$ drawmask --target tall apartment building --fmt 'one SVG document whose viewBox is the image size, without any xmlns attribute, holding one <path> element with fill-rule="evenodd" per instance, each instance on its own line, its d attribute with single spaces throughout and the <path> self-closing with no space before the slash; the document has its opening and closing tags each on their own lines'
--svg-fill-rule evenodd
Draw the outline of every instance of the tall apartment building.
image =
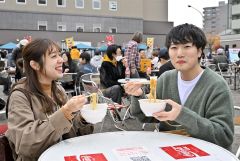
<svg viewBox="0 0 240 161">
<path fill-rule="evenodd" d="M 139 31 L 144 34 L 144 38 L 149 37 L 154 37 L 155 41 L 154 46 L 164 46 L 165 36 L 173 26 L 173 22 L 168 22 L 168 0 L 95 0 L 0 0 L 0 44 L 19 39 L 27 35 L 31 35 L 33 39 L 39 37 L 45 37 L 60 42 L 66 38 L 73 36 L 75 41 L 85 41 L 92 42 L 93 47 L 104 41 L 106 35 L 114 35 L 115 43 L 121 44 L 129 40 L 134 32 Z"/>
<path fill-rule="evenodd" d="M 217 35 L 222 32 L 227 30 L 228 28 L 228 4 L 224 4 L 226 3 L 224 1 L 220 1 L 219 4 L 219 6 L 215 7 L 205 7 L 203 12 L 204 16 L 204 20 L 203 29 L 205 33 L 206 34 L 213 35 Z"/>
<path fill-rule="evenodd" d="M 225 34 L 221 35 L 221 44 L 225 46 L 227 46 L 231 48 L 240 48 L 240 0 L 228 0 L 229 6 L 229 17 L 230 17 L 229 21 L 229 25 L 230 31 Z"/>
</svg>

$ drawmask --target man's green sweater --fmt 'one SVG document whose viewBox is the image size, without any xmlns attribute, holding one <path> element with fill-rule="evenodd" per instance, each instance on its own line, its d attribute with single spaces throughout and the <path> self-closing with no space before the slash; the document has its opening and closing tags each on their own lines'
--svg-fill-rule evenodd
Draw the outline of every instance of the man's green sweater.
<svg viewBox="0 0 240 161">
<path fill-rule="evenodd" d="M 231 145 L 233 141 L 234 130 L 233 119 L 233 103 L 231 93 L 229 88 L 225 80 L 221 76 L 207 68 L 206 68 L 203 73 L 201 77 L 187 99 L 179 115 L 175 121 L 179 124 L 193 137 L 197 138 L 211 142 L 228 149 Z M 177 78 L 177 70 L 173 70 L 164 73 L 157 81 L 157 99 L 171 99 L 181 105 L 178 89 Z M 147 118 L 142 112 L 139 106 L 138 99 L 140 99 L 136 97 L 132 97 L 132 111 L 133 115 L 137 117 L 140 121 L 145 122 L 157 122 L 153 117 Z M 170 126 L 162 122 L 160 122 L 161 126 Z M 174 130 L 177 127 L 166 127 L 166 128 Z"/>
</svg>

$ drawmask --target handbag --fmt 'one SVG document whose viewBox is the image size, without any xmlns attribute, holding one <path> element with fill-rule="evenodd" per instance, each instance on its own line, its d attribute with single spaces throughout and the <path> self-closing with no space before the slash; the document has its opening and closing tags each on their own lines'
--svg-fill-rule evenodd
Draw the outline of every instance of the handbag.
<svg viewBox="0 0 240 161">
<path fill-rule="evenodd" d="M 0 135 L 0 161 L 14 161 L 14 160 L 12 156 L 12 151 L 7 138 L 5 135 Z"/>
</svg>

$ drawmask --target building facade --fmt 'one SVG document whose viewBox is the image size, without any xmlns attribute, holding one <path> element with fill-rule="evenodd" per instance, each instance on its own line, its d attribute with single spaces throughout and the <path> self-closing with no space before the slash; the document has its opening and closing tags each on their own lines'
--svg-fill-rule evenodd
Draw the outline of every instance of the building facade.
<svg viewBox="0 0 240 161">
<path fill-rule="evenodd" d="M 219 6 L 215 7 L 205 7 L 203 12 L 204 16 L 204 20 L 203 29 L 205 33 L 205 34 L 210 35 L 217 35 L 222 32 L 226 31 L 228 28 L 228 4 L 224 4 L 226 3 L 224 1 L 220 1 L 219 4 Z"/>
<path fill-rule="evenodd" d="M 0 43 L 1 44 L 23 38 L 25 36 L 30 36 L 34 39 L 40 37 L 49 38 L 60 43 L 61 41 L 68 37 L 72 37 L 77 41 L 91 42 L 94 47 L 105 41 L 106 35 L 113 35 L 116 43 L 121 45 L 129 40 L 134 32 L 139 31 L 144 34 L 144 38 L 149 37 L 154 37 L 155 41 L 154 46 L 163 46 L 166 35 L 173 26 L 173 22 L 168 22 L 168 1 L 166 0 L 116 0 L 0 0 L 0 36 L 1 34 Z"/>
<path fill-rule="evenodd" d="M 230 48 L 240 48 L 240 0 L 230 0 L 228 1 L 229 5 L 229 18 L 230 16 L 229 23 L 229 29 L 227 33 L 223 33 L 221 36 L 221 44 L 226 47 L 226 46 Z"/>
</svg>

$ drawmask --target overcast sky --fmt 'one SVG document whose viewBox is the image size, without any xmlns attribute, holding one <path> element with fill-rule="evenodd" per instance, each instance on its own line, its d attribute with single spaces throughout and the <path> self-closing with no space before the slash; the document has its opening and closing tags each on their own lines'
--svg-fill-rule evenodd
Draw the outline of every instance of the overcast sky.
<svg viewBox="0 0 240 161">
<path fill-rule="evenodd" d="M 168 21 L 173 22 L 174 22 L 174 26 L 185 23 L 191 23 L 201 28 L 202 28 L 202 18 L 199 12 L 198 12 L 192 8 L 189 8 L 188 5 L 191 5 L 202 13 L 203 13 L 203 8 L 206 7 L 211 7 L 218 6 L 218 2 L 221 1 L 225 1 L 226 4 L 228 0 L 168 0 L 168 7 L 169 5 L 168 14 Z"/>
</svg>

